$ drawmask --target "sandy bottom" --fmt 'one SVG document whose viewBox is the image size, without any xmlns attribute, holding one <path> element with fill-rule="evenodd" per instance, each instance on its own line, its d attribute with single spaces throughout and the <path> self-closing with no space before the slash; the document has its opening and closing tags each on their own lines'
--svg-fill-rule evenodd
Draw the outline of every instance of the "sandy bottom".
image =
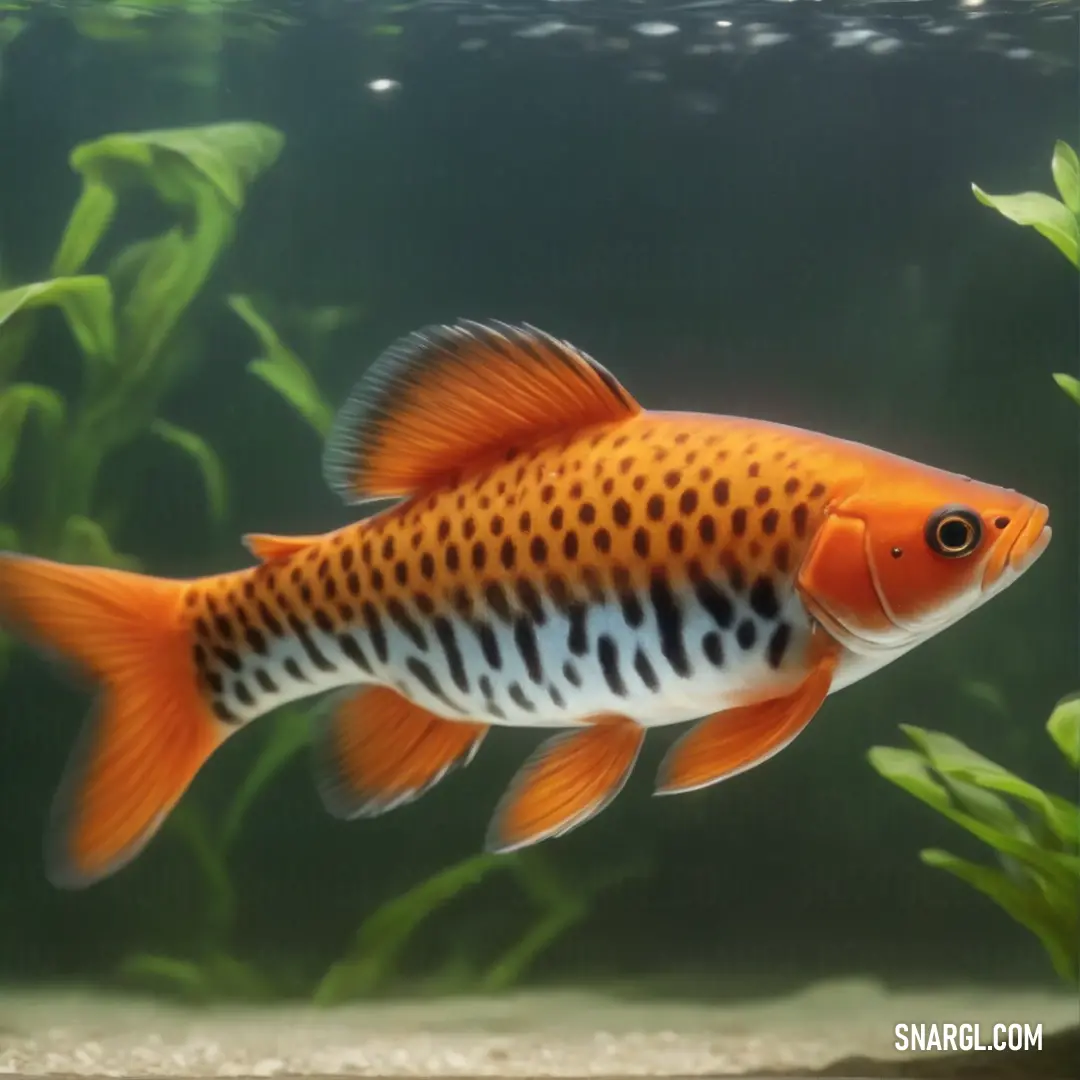
<svg viewBox="0 0 1080 1080">
<path fill-rule="evenodd" d="M 465 998 L 355 1005 L 322 1010 L 301 1006 L 200 1011 L 82 991 L 0 995 L 0 1072 L 40 1075 L 196 1077 L 301 1075 L 308 1076 L 690 1076 L 818 1069 L 853 1055 L 896 1060 L 892 1034 L 896 1023 L 980 1022 L 987 1032 L 996 1021 L 1042 1024 L 1045 1036 L 1076 1024 L 1080 1008 L 1072 995 L 1035 991 L 974 989 L 927 992 L 891 991 L 872 981 L 826 982 L 787 997 L 736 1004 L 693 1003 L 588 993 L 527 993 L 492 999 Z M 987 1052 L 981 1059 L 1005 1057 Z"/>
</svg>

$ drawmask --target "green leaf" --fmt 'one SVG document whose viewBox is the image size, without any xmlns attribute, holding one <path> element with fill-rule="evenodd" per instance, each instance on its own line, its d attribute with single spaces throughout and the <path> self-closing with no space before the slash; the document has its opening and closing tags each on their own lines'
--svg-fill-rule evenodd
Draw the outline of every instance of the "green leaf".
<svg viewBox="0 0 1080 1080">
<path fill-rule="evenodd" d="M 1076 216 L 1060 201 L 1040 192 L 1029 192 L 1013 195 L 994 196 L 988 194 L 972 183 L 973 192 L 980 202 L 995 209 L 1008 219 L 1018 224 L 1033 227 L 1058 247 L 1074 266 L 1080 267 L 1080 225 Z"/>
<path fill-rule="evenodd" d="M 0 329 L 16 314 L 48 306 L 58 306 L 82 352 L 90 361 L 111 363 L 115 356 L 115 338 L 112 291 L 108 279 L 98 276 L 60 277 L 0 292 Z M 0 359 L 0 370 L 11 369 L 15 366 Z"/>
<path fill-rule="evenodd" d="M 1063 373 L 1055 373 L 1053 377 L 1055 381 L 1063 391 L 1071 397 L 1080 406 L 1080 380 L 1071 375 Z"/>
<path fill-rule="evenodd" d="M 1067 697 L 1058 703 L 1047 723 L 1047 730 L 1052 739 L 1074 768 L 1080 767 L 1080 694 L 1075 694 Z"/>
<path fill-rule="evenodd" d="M 224 468 L 218 456 L 203 438 L 185 429 L 159 419 L 152 423 L 150 429 L 154 435 L 182 450 L 192 458 L 201 472 L 211 513 L 215 520 L 220 521 L 225 518 L 227 510 L 227 486 Z"/>
<path fill-rule="evenodd" d="M 1055 145 L 1052 161 L 1052 172 L 1057 189 L 1065 206 L 1075 215 L 1080 215 L 1080 163 L 1073 148 L 1064 141 L 1058 140 Z"/>
<path fill-rule="evenodd" d="M 0 490 L 10 480 L 22 430 L 30 413 L 37 412 L 47 430 L 55 433 L 63 423 L 65 412 L 65 402 L 56 392 L 46 387 L 25 383 L 10 386 L 0 394 Z"/>
<path fill-rule="evenodd" d="M 1080 860 L 1076 856 L 1060 855 L 1045 849 L 1026 836 L 1014 814 L 1006 826 L 982 820 L 973 813 L 956 806 L 947 786 L 936 780 L 931 771 L 929 760 L 916 752 L 876 746 L 868 754 L 871 765 L 882 775 L 1003 854 L 1008 855 L 1039 871 L 1046 890 L 1057 899 L 1073 888 L 1072 874 L 1080 874 Z M 968 751 L 972 759 L 980 757 Z M 906 725 L 904 729 L 911 736 L 911 731 Z M 940 733 L 921 733 L 933 736 Z"/>
<path fill-rule="evenodd" d="M 927 849 L 920 853 L 921 860 L 927 865 L 944 869 L 971 885 L 995 902 L 1017 922 L 1036 935 L 1042 943 L 1058 975 L 1064 980 L 1073 982 L 1077 981 L 1076 927 L 1063 924 L 1048 907 L 1037 889 L 1015 881 L 999 870 L 974 863 L 938 849 Z"/>
<path fill-rule="evenodd" d="M 278 158 L 285 142 L 281 132 L 264 124 L 253 122 L 225 122 L 210 125 L 111 134 L 75 147 L 70 156 L 71 167 L 83 176 L 117 190 L 127 186 L 150 184 L 168 201 L 186 192 L 194 172 L 211 186 L 237 211 L 243 206 L 247 187 Z"/>
<path fill-rule="evenodd" d="M 231 240 L 235 222 L 250 183 L 279 156 L 284 140 L 279 131 L 259 123 L 224 123 L 198 127 L 111 134 L 76 147 L 70 157 L 72 168 L 83 176 L 83 192 L 68 223 L 54 266 L 66 273 L 74 273 L 85 264 L 113 219 L 120 192 L 133 187 L 151 188 L 165 204 L 181 211 L 185 224 L 139 246 L 137 253 L 117 266 L 130 287 L 118 318 L 124 381 L 104 403 L 96 403 L 100 414 L 128 411 L 129 398 L 137 392 L 142 399 L 160 394 L 166 374 L 158 359 L 182 315 L 202 287 L 225 245 Z"/>
<path fill-rule="evenodd" d="M 1009 835 L 1028 841 L 1033 839 L 1030 831 L 1016 816 L 1006 802 L 989 793 L 996 792 L 1014 797 L 1038 813 L 1056 836 L 1067 843 L 1077 843 L 1080 839 L 1077 829 L 1077 810 L 1068 801 L 1047 793 L 972 750 L 951 736 L 906 725 L 900 726 L 920 748 L 932 766 L 956 787 L 963 782 L 964 788 L 957 788 L 966 809 L 988 825 Z"/>
<path fill-rule="evenodd" d="M 328 433 L 333 421 L 333 413 L 324 400 L 306 365 L 281 341 L 274 329 L 264 317 L 260 315 L 249 298 L 241 295 L 232 295 L 226 300 L 234 312 L 243 319 L 259 338 L 266 355 L 248 363 L 248 370 L 260 378 L 273 388 L 324 438 Z"/>
</svg>

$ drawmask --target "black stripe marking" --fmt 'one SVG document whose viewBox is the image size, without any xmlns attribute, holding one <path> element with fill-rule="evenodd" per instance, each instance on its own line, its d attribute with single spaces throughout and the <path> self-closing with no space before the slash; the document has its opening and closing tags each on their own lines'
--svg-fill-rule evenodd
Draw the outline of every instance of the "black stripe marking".
<svg viewBox="0 0 1080 1080">
<path fill-rule="evenodd" d="M 392 620 L 410 639 L 415 646 L 422 651 L 426 651 L 428 647 L 427 640 L 421 628 L 411 616 L 402 603 L 397 598 L 392 598 L 387 601 L 386 610 Z"/>
<path fill-rule="evenodd" d="M 643 606 L 637 594 L 632 590 L 619 593 L 619 601 L 624 619 L 630 628 L 640 627 L 644 620 L 644 611 Z"/>
<path fill-rule="evenodd" d="M 332 672 L 337 670 L 336 666 L 327 659 L 317 647 L 311 637 L 306 626 L 297 616 L 291 614 L 287 617 L 289 625 L 308 658 L 318 670 L 325 672 Z"/>
<path fill-rule="evenodd" d="M 781 666 L 790 641 L 791 631 L 789 624 L 782 622 L 775 628 L 768 641 L 766 653 L 768 663 L 772 668 L 777 669 Z"/>
<path fill-rule="evenodd" d="M 508 693 L 512 701 L 521 709 L 528 712 L 535 712 L 535 704 L 527 698 L 517 682 L 512 682 L 508 688 Z"/>
<path fill-rule="evenodd" d="M 707 577 L 691 574 L 694 581 L 694 590 L 697 600 L 721 629 L 730 629 L 734 621 L 734 606 L 728 596 Z"/>
<path fill-rule="evenodd" d="M 569 661 L 565 661 L 563 667 L 563 675 L 570 684 L 576 688 L 582 685 L 581 677 L 575 665 Z"/>
<path fill-rule="evenodd" d="M 239 723 L 239 719 L 228 707 L 224 702 L 216 701 L 212 704 L 212 709 L 217 718 L 224 722 L 233 724 Z"/>
<path fill-rule="evenodd" d="M 238 680 L 234 684 L 233 690 L 235 696 L 240 703 L 245 706 L 250 707 L 254 705 L 254 697 L 245 682 Z"/>
<path fill-rule="evenodd" d="M 568 613 L 569 620 L 568 647 L 573 654 L 579 656 L 585 655 L 588 650 L 588 644 L 586 630 L 586 625 L 588 610 L 584 604 L 573 603 Z"/>
<path fill-rule="evenodd" d="M 388 648 L 386 636 L 378 610 L 370 601 L 365 601 L 362 605 L 362 612 L 371 642 L 379 662 L 385 664 L 388 658 Z"/>
<path fill-rule="evenodd" d="M 753 611 L 763 618 L 768 619 L 774 619 L 779 613 L 779 602 L 771 579 L 765 576 L 758 576 L 751 587 L 749 595 L 749 602 Z"/>
<path fill-rule="evenodd" d="M 486 585 L 484 591 L 485 599 L 488 605 L 502 621 L 509 623 L 513 618 L 505 592 L 500 584 L 493 582 Z"/>
<path fill-rule="evenodd" d="M 740 647 L 745 650 L 749 650 L 753 648 L 756 642 L 757 634 L 756 626 L 750 619 L 744 619 L 739 624 L 736 631 L 736 638 Z"/>
<path fill-rule="evenodd" d="M 519 617 L 514 624 L 514 637 L 516 646 L 525 663 L 528 675 L 533 682 L 539 684 L 543 678 L 543 673 L 537 638 L 532 621 L 525 617 Z"/>
<path fill-rule="evenodd" d="M 642 649 L 638 648 L 635 654 L 634 665 L 635 670 L 645 686 L 652 692 L 657 692 L 660 688 L 660 683 L 653 666 Z"/>
<path fill-rule="evenodd" d="M 214 646 L 212 650 L 214 654 L 217 658 L 234 672 L 239 672 L 242 667 L 241 659 L 235 651 L 218 646 Z"/>
<path fill-rule="evenodd" d="M 548 684 L 548 692 L 552 702 L 555 707 L 561 709 L 565 708 L 565 701 L 562 695 L 558 689 L 554 684 Z"/>
<path fill-rule="evenodd" d="M 360 669 L 368 674 L 372 673 L 371 666 L 359 643 L 352 634 L 343 633 L 338 636 L 338 643 L 344 655 Z"/>
<path fill-rule="evenodd" d="M 444 616 L 436 616 L 433 620 L 434 630 L 446 656 L 451 676 L 457 688 L 466 694 L 469 689 L 469 682 L 454 630 L 452 624 Z"/>
<path fill-rule="evenodd" d="M 316 608 L 312 613 L 313 620 L 320 631 L 330 635 L 333 631 L 333 622 L 327 613 L 322 608 Z"/>
<path fill-rule="evenodd" d="M 258 605 L 258 609 L 261 620 L 270 632 L 279 638 L 284 635 L 284 628 L 278 619 L 273 615 L 268 607 L 264 602 L 260 601 Z"/>
<path fill-rule="evenodd" d="M 690 668 L 683 638 L 682 615 L 675 597 L 663 573 L 655 573 L 650 584 L 650 599 L 655 612 L 660 639 L 662 653 L 676 674 L 684 678 L 690 676 Z"/>
<path fill-rule="evenodd" d="M 291 657 L 284 659 L 283 666 L 285 671 L 294 681 L 306 683 L 310 682 L 308 676 L 304 673 L 295 659 Z"/>
<path fill-rule="evenodd" d="M 612 692 L 618 696 L 623 697 L 627 696 L 627 690 L 619 668 L 618 648 L 614 640 L 609 635 L 601 635 L 597 642 L 597 652 L 604 678 Z"/>
<path fill-rule="evenodd" d="M 408 670 L 422 685 L 430 694 L 451 710 L 457 712 L 464 711 L 447 697 L 428 665 L 416 657 L 409 657 L 406 661 L 406 666 Z"/>
<path fill-rule="evenodd" d="M 501 670 L 502 664 L 502 659 L 497 637 L 489 623 L 483 622 L 477 622 L 473 624 L 473 629 L 477 636 L 485 660 L 490 667 L 495 670 Z"/>
<path fill-rule="evenodd" d="M 261 688 L 265 692 L 269 694 L 275 694 L 279 692 L 278 686 L 266 670 L 260 668 L 255 670 L 255 677 Z"/>
<path fill-rule="evenodd" d="M 547 620 L 539 593 L 531 581 L 525 578 L 520 578 L 516 584 L 516 589 L 519 600 L 537 626 L 543 626 Z"/>
</svg>

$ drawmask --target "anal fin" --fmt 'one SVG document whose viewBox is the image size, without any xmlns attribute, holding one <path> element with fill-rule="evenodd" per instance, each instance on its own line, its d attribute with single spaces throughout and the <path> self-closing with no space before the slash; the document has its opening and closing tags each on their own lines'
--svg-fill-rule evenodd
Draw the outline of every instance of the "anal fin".
<svg viewBox="0 0 1080 1080">
<path fill-rule="evenodd" d="M 604 717 L 583 730 L 561 733 L 543 742 L 518 772 L 496 810 L 487 836 L 486 850 L 497 853 L 513 851 L 571 831 L 607 807 L 623 787 L 638 757 L 644 738 L 644 730 L 631 720 L 621 717 Z"/>
<path fill-rule="evenodd" d="M 242 539 L 245 546 L 263 563 L 283 561 L 304 550 L 323 539 L 320 535 L 302 536 L 281 536 L 269 534 L 253 534 L 245 534 Z"/>
<path fill-rule="evenodd" d="M 470 763 L 489 728 L 486 724 L 441 719 L 388 687 L 367 686 L 335 700 L 315 741 L 317 778 L 323 803 L 333 815 L 343 818 L 373 817 L 417 799 L 454 769 Z"/>
<path fill-rule="evenodd" d="M 655 793 L 661 795 L 689 792 L 731 777 L 757 766 L 789 745 L 809 723 L 827 697 L 837 657 L 830 651 L 823 654 L 806 679 L 791 694 L 716 713 L 700 721 L 671 746 L 660 765 Z"/>
</svg>

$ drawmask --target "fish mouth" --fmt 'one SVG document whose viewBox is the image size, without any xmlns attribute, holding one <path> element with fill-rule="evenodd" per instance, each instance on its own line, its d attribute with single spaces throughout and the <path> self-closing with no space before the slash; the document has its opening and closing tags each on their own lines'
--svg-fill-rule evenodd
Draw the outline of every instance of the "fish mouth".
<svg viewBox="0 0 1080 1080">
<path fill-rule="evenodd" d="M 1051 539 L 1052 530 L 1048 523 L 1050 510 L 1043 504 L 1036 503 L 1026 519 L 1014 526 L 1013 535 L 1004 537 L 999 551 L 995 551 L 988 564 L 983 579 L 983 589 L 991 589 L 1000 584 L 1004 574 L 1007 570 L 1011 578 L 1018 576 L 1027 570 L 1045 551 Z"/>
</svg>

